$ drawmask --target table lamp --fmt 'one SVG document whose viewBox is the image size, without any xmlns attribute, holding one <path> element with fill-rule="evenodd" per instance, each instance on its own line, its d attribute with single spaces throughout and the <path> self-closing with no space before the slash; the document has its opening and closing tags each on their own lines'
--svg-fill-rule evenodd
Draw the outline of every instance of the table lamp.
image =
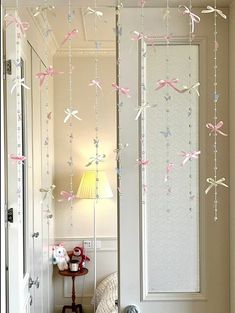
<svg viewBox="0 0 235 313">
<path fill-rule="evenodd" d="M 95 297 L 96 287 L 96 208 L 97 202 L 101 199 L 112 198 L 113 194 L 108 180 L 105 172 L 104 171 L 88 170 L 83 173 L 79 186 L 77 193 L 77 197 L 80 199 L 94 199 L 93 203 L 94 231 L 93 229 L 94 235 L 94 295 Z"/>
</svg>

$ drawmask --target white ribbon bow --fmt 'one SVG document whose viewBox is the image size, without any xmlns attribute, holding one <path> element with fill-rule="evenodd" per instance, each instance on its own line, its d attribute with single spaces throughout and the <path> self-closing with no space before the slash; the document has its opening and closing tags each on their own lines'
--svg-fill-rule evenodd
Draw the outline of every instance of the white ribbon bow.
<svg viewBox="0 0 235 313">
<path fill-rule="evenodd" d="M 212 13 L 215 12 L 219 14 L 222 18 L 226 19 L 227 18 L 225 14 L 220 10 L 212 7 L 211 6 L 207 6 L 207 9 L 206 10 L 202 10 L 201 13 L 206 13 L 204 14 L 208 13 Z"/>
<path fill-rule="evenodd" d="M 103 12 L 97 10 L 91 9 L 93 8 L 88 7 L 86 13 L 85 12 L 86 15 L 91 14 L 95 14 L 98 18 L 102 18 L 103 16 Z"/>
<path fill-rule="evenodd" d="M 213 187 L 217 187 L 219 185 L 223 186 L 229 188 L 227 187 L 229 186 L 224 183 L 225 179 L 226 178 L 222 178 L 218 180 L 217 181 L 212 178 L 207 178 L 207 182 L 210 184 L 206 190 L 205 191 L 206 195 Z"/>
<path fill-rule="evenodd" d="M 78 110 L 72 110 L 68 108 L 65 110 L 65 112 L 67 115 L 64 120 L 64 123 L 66 123 L 69 119 L 73 117 L 79 120 L 83 120 L 77 116 Z"/>
<path fill-rule="evenodd" d="M 13 81 L 14 84 L 11 89 L 11 95 L 16 88 L 21 86 L 25 88 L 26 89 L 31 89 L 24 83 L 25 79 L 24 78 L 20 79 L 14 78 Z"/>
<path fill-rule="evenodd" d="M 87 167 L 93 164 L 94 163 L 98 164 L 99 162 L 103 162 L 106 156 L 105 154 L 101 154 L 95 157 L 91 157 L 89 162 L 85 165 Z"/>
<path fill-rule="evenodd" d="M 191 86 L 189 87 L 185 85 L 182 87 L 185 89 L 185 93 L 187 91 L 189 91 L 193 89 L 195 90 L 198 96 L 200 96 L 200 94 L 197 88 L 198 86 L 199 88 L 200 84 L 201 83 L 197 82 L 195 83 Z"/>
<path fill-rule="evenodd" d="M 55 10 L 55 6 L 51 5 L 39 5 L 41 6 L 37 6 L 35 9 L 35 11 L 33 15 L 34 17 L 38 16 L 38 15 L 43 13 L 44 12 L 48 10 L 48 11 L 52 11 Z"/>
<path fill-rule="evenodd" d="M 43 198 L 43 202 L 45 200 L 48 195 L 50 195 L 53 200 L 54 200 L 53 191 L 54 190 L 56 186 L 54 184 L 52 185 L 48 188 L 40 188 L 39 191 L 45 193 Z"/>
<path fill-rule="evenodd" d="M 158 105 L 152 105 L 152 106 L 148 104 L 143 104 L 145 105 L 142 105 L 136 108 L 137 112 L 138 111 L 136 116 L 135 119 L 135 120 L 139 120 L 138 119 L 141 115 L 144 110 L 148 108 L 153 108 L 157 106 Z"/>
</svg>

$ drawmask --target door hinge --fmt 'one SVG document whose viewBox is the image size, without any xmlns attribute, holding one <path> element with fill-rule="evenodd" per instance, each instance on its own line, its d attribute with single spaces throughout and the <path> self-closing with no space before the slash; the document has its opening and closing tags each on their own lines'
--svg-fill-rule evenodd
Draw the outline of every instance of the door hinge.
<svg viewBox="0 0 235 313">
<path fill-rule="evenodd" d="M 12 62 L 9 58 L 9 60 L 4 59 L 3 64 L 3 78 L 6 79 L 6 75 L 12 75 Z"/>
<path fill-rule="evenodd" d="M 11 223 L 13 223 L 13 208 L 9 208 L 11 209 L 8 209 L 7 214 L 7 221 Z"/>
</svg>

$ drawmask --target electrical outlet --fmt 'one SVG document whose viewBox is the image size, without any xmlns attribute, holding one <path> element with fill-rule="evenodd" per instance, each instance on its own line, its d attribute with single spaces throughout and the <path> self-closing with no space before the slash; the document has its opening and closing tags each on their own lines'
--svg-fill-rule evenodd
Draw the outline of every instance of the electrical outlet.
<svg viewBox="0 0 235 313">
<path fill-rule="evenodd" d="M 94 240 L 84 240 L 83 243 L 83 248 L 86 249 L 94 249 Z M 97 241 L 96 242 L 96 249 L 101 249 L 101 241 L 99 240 Z"/>
<path fill-rule="evenodd" d="M 83 248 L 86 249 L 91 249 L 93 245 L 93 242 L 90 240 L 84 240 L 83 243 Z"/>
</svg>

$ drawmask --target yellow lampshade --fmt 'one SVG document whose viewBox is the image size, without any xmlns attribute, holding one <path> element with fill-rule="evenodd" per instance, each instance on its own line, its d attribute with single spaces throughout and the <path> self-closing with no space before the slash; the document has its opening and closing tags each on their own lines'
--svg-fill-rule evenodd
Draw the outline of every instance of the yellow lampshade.
<svg viewBox="0 0 235 313">
<path fill-rule="evenodd" d="M 109 183 L 105 172 L 104 171 L 100 171 L 96 172 L 95 170 L 90 170 L 92 171 L 87 171 L 83 173 L 79 187 L 77 193 L 78 198 L 83 199 L 96 199 L 96 178 L 98 178 L 98 185 L 97 183 L 98 188 L 97 192 L 98 196 L 99 199 L 110 198 L 114 197 Z"/>
</svg>

